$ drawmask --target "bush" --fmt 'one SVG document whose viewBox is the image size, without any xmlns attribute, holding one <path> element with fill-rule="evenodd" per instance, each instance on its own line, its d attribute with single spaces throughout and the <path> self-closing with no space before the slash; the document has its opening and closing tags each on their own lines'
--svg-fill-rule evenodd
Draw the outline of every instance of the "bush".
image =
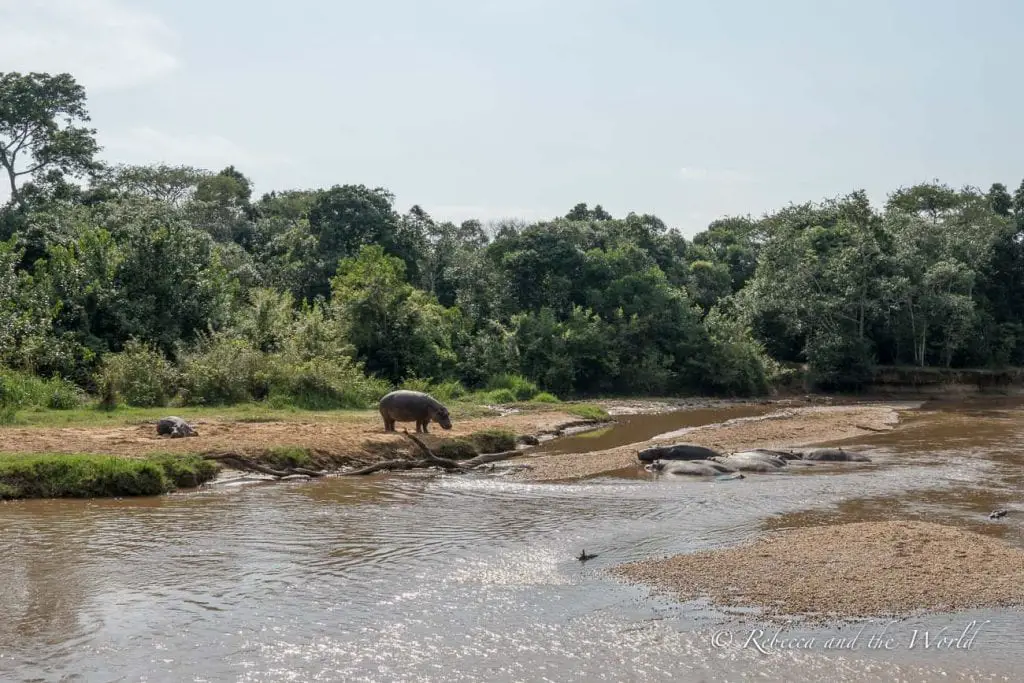
<svg viewBox="0 0 1024 683">
<path fill-rule="evenodd" d="M 181 354 L 181 381 L 184 402 L 188 405 L 222 405 L 266 398 L 269 381 L 264 355 L 252 347 L 248 341 L 222 334 L 203 340 L 194 350 Z"/>
<path fill-rule="evenodd" d="M 70 382 L 58 377 L 45 379 L 25 373 L 0 368 L 0 423 L 13 422 L 17 411 L 29 408 L 47 408 L 61 410 L 67 410 L 79 407 L 84 401 L 84 393 Z"/>
<path fill-rule="evenodd" d="M 809 381 L 813 387 L 825 390 L 850 391 L 860 389 L 872 379 L 873 358 L 867 341 L 830 333 L 822 333 L 809 338 L 807 345 L 807 354 L 809 370 Z"/>
<path fill-rule="evenodd" d="M 270 384 L 270 400 L 277 405 L 286 403 L 302 409 L 315 410 L 348 409 L 365 409 L 370 407 L 391 389 L 386 381 L 366 376 L 359 365 L 346 358 L 331 360 L 319 358 L 301 362 L 291 362 L 283 357 L 277 357 L 272 364 Z"/>
<path fill-rule="evenodd" d="M 482 401 L 493 404 L 504 404 L 516 402 L 516 396 L 510 389 L 499 389 L 499 390 L 483 393 L 478 395 Z"/>
<path fill-rule="evenodd" d="M 133 339 L 127 342 L 120 353 L 107 354 L 103 359 L 98 374 L 97 384 L 106 404 L 115 404 L 121 399 L 130 406 L 149 407 L 167 405 L 176 392 L 177 372 L 160 351 L 149 345 Z"/>
<path fill-rule="evenodd" d="M 498 430 L 485 430 L 473 433 L 467 438 L 471 443 L 475 445 L 480 453 L 494 453 L 514 450 L 516 445 L 516 438 L 514 433 L 504 430 Z"/>
<path fill-rule="evenodd" d="M 215 462 L 196 455 L 156 454 L 148 459 L 162 468 L 173 488 L 193 488 L 213 479 L 220 470 L 220 466 Z"/>
<path fill-rule="evenodd" d="M 554 395 L 550 393 L 546 392 L 540 392 L 533 397 L 529 402 L 536 403 L 560 403 L 560 399 Z"/>
<path fill-rule="evenodd" d="M 460 439 L 446 439 L 436 446 L 435 451 L 439 457 L 455 460 L 461 460 L 470 459 L 477 456 L 478 452 L 476 446 L 469 441 Z"/>
<path fill-rule="evenodd" d="M 500 390 L 508 390 L 514 396 L 513 401 L 528 401 L 538 393 L 538 388 L 533 382 L 519 375 L 505 374 L 500 374 L 490 379 L 487 384 L 487 389 L 491 391 Z"/>
</svg>

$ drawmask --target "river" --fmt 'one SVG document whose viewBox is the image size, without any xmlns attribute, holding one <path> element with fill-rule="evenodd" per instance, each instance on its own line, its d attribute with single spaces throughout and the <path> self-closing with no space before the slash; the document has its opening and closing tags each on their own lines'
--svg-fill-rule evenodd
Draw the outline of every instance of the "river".
<svg viewBox="0 0 1024 683">
<path fill-rule="evenodd" d="M 25 501 L 0 505 L 0 679 L 7 681 L 494 681 L 639 680 L 728 681 L 1018 680 L 1024 614 L 1017 610 L 989 610 L 900 621 L 783 629 L 791 647 L 764 646 L 776 629 L 699 602 L 681 604 L 607 577 L 602 569 L 630 560 L 733 544 L 768 530 L 829 522 L 901 517 L 959 524 L 1024 546 L 1021 446 L 1024 429 L 1024 400 L 977 399 L 965 402 L 931 403 L 905 416 L 906 428 L 845 442 L 870 448 L 873 462 L 715 482 L 660 478 L 633 471 L 567 484 L 518 483 L 502 477 L 399 475 L 202 490 L 146 499 Z M 612 430 L 543 444 L 545 451 L 604 448 L 687 426 L 761 414 L 768 408 L 751 406 L 630 417 Z M 961 649 L 909 647 L 914 634 L 962 633 L 974 620 L 976 637 Z M 823 648 L 828 637 L 851 637 L 861 630 L 856 648 Z M 885 627 L 896 647 L 869 647 L 868 638 Z M 986 514 L 998 506 L 1012 510 L 1003 520 L 990 521 Z M 584 548 L 598 557 L 584 564 L 575 558 Z"/>
</svg>

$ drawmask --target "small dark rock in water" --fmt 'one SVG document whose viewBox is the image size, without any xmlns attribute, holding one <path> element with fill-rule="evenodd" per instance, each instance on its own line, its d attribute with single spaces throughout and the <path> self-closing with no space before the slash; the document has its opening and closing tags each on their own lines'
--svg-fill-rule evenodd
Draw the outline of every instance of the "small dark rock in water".
<svg viewBox="0 0 1024 683">
<path fill-rule="evenodd" d="M 997 519 L 1002 517 L 1007 514 L 1007 510 L 1001 509 L 1002 510 L 997 510 L 990 513 L 989 518 L 992 519 Z"/>
<path fill-rule="evenodd" d="M 189 424 L 179 417 L 171 416 L 159 420 L 157 424 L 157 434 L 163 436 L 169 436 L 172 438 L 198 436 L 195 430 Z"/>
<path fill-rule="evenodd" d="M 540 444 L 540 440 L 536 436 L 530 435 L 521 435 L 517 437 L 517 442 L 521 444 L 531 446 L 535 446 Z"/>
<path fill-rule="evenodd" d="M 585 562 L 598 556 L 597 554 L 590 554 L 588 555 L 584 549 L 578 557 L 577 559 L 581 562 Z"/>
</svg>

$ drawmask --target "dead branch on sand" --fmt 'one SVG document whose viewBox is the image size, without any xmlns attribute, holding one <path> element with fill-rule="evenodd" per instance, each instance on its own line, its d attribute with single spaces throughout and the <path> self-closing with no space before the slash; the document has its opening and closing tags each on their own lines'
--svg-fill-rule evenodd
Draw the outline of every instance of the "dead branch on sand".
<svg viewBox="0 0 1024 683">
<path fill-rule="evenodd" d="M 212 452 L 202 454 L 203 458 L 219 462 L 244 471 L 251 471 L 280 478 L 296 475 L 303 475 L 311 477 L 322 477 L 327 473 L 302 467 L 291 467 L 281 470 L 269 467 L 241 454 L 232 452 Z"/>
<path fill-rule="evenodd" d="M 422 469 L 438 467 L 450 472 L 466 472 L 474 469 L 478 466 L 507 459 L 520 453 L 514 450 L 497 453 L 480 455 L 462 462 L 439 457 L 418 437 L 403 429 L 403 434 L 414 443 L 423 455 L 421 459 L 407 459 L 391 460 L 377 463 L 358 469 L 341 473 L 344 476 L 354 476 L 365 475 L 386 470 L 394 471 L 401 470 Z"/>
</svg>

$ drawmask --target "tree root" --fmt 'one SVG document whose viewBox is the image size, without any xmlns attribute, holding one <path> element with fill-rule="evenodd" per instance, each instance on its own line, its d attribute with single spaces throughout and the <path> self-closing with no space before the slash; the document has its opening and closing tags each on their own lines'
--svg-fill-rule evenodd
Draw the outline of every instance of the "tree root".
<svg viewBox="0 0 1024 683">
<path fill-rule="evenodd" d="M 217 453 L 203 453 L 203 458 L 223 463 L 244 471 L 251 471 L 280 478 L 296 475 L 303 475 L 316 478 L 323 476 L 327 473 L 300 467 L 296 467 L 279 470 L 259 463 L 239 453 L 229 452 Z"/>
<path fill-rule="evenodd" d="M 419 459 L 411 459 L 391 460 L 377 463 L 351 471 L 341 473 L 342 476 L 357 476 L 370 474 L 386 470 L 397 471 L 438 467 L 450 472 L 467 472 L 486 464 L 504 460 L 519 454 L 519 451 L 509 451 L 498 453 L 479 455 L 469 460 L 459 461 L 438 457 L 420 438 L 403 429 L 403 434 L 414 443 L 424 456 Z"/>
</svg>

